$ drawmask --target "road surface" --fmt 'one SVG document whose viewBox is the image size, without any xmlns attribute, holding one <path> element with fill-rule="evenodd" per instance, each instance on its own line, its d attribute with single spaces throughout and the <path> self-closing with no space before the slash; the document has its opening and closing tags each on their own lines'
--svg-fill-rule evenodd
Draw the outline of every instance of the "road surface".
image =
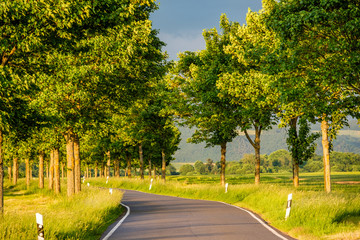
<svg viewBox="0 0 360 240">
<path fill-rule="evenodd" d="M 101 239 L 120 240 L 129 240 L 178 239 L 185 240 L 200 239 L 209 240 L 213 239 L 236 240 L 268 240 L 293 239 L 273 229 L 261 220 L 262 224 L 255 218 L 258 217 L 244 210 L 219 202 L 186 199 L 138 192 L 138 191 L 125 190 L 122 203 L 130 208 L 130 213 L 121 223 L 117 222 L 110 226 Z"/>
</svg>

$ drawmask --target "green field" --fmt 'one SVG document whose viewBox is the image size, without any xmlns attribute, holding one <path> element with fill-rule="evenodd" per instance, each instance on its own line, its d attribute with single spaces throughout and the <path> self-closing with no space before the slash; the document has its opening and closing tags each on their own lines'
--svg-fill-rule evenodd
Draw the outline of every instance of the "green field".
<svg viewBox="0 0 360 240">
<path fill-rule="evenodd" d="M 252 210 L 257 213 L 273 226 L 297 239 L 360 239 L 360 172 L 353 173 L 332 173 L 333 192 L 327 195 L 323 190 L 323 176 L 319 173 L 301 174 L 300 187 L 296 189 L 292 187 L 290 174 L 262 174 L 262 184 L 258 187 L 253 185 L 253 175 L 237 176 L 226 176 L 229 187 L 228 193 L 224 193 L 224 188 L 220 186 L 219 176 L 167 176 L 167 182 L 163 183 L 160 179 L 155 179 L 151 192 L 159 194 L 198 199 L 205 199 L 225 202 Z M 90 179 L 92 185 L 139 190 L 149 193 L 149 178 L 142 181 L 137 178 L 130 179 L 124 178 L 110 179 L 109 183 L 105 185 L 105 179 Z M 285 222 L 285 211 L 288 193 L 293 193 L 293 205 L 290 217 Z"/>
<path fill-rule="evenodd" d="M 108 190 L 101 190 L 84 186 L 81 193 L 71 198 L 66 197 L 66 187 L 63 193 L 57 196 L 50 190 L 37 188 L 38 181 L 33 179 L 29 190 L 26 189 L 26 185 L 24 179 L 20 179 L 16 186 L 5 180 L 4 209 L 4 216 L 0 220 L 0 239 L 4 240 L 33 239 L 37 239 L 37 228 L 35 214 L 39 213 L 43 215 L 44 223 L 45 239 L 99 239 L 102 234 L 106 229 L 123 211 L 119 206 L 122 196 L 121 191 L 115 191 L 111 196 Z M 64 181 L 62 187 L 66 186 Z"/>
</svg>

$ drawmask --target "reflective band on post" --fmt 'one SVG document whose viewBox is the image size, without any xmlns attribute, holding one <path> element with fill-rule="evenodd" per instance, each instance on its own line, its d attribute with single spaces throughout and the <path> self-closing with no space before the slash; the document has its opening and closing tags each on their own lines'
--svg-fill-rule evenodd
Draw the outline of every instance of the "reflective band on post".
<svg viewBox="0 0 360 240">
<path fill-rule="evenodd" d="M 226 183 L 225 186 L 225 193 L 229 192 L 228 191 L 228 183 Z"/>
<path fill-rule="evenodd" d="M 287 206 L 286 211 L 285 220 L 289 217 L 292 204 L 292 194 L 289 194 L 288 197 Z"/>
<path fill-rule="evenodd" d="M 36 220 L 37 226 L 38 236 L 38 240 L 44 240 L 44 231 L 43 220 L 43 216 L 41 214 L 37 213 L 36 214 Z"/>
</svg>

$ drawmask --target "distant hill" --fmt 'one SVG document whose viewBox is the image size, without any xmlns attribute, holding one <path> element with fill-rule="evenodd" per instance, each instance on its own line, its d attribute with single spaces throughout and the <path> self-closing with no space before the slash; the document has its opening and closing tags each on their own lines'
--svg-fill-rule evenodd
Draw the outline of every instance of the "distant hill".
<svg viewBox="0 0 360 240">
<path fill-rule="evenodd" d="M 175 162 L 194 162 L 198 160 L 205 161 L 210 158 L 216 162 L 220 160 L 220 147 L 218 146 L 209 148 L 205 148 L 205 143 L 197 144 L 187 143 L 186 140 L 191 137 L 192 133 L 196 130 L 183 127 L 178 127 L 182 134 L 181 137 L 182 139 L 179 146 L 180 150 L 177 151 L 174 156 L 176 158 Z M 360 129 L 357 124 L 357 120 L 350 120 L 350 127 L 345 128 L 340 131 L 337 138 L 334 142 L 334 151 L 341 152 L 349 152 L 360 153 Z M 284 128 L 280 129 L 275 126 L 272 130 L 266 131 L 263 132 L 261 138 L 261 154 L 270 154 L 275 151 L 281 149 L 287 149 L 286 139 L 287 137 L 287 130 Z M 228 161 L 233 161 L 240 160 L 244 154 L 253 154 L 254 150 L 248 141 L 245 136 L 241 135 L 236 137 L 233 142 L 228 143 L 226 157 Z M 322 155 L 321 139 L 317 139 L 317 147 L 316 154 Z M 312 126 L 312 131 L 320 131 L 320 124 L 316 124 Z"/>
</svg>

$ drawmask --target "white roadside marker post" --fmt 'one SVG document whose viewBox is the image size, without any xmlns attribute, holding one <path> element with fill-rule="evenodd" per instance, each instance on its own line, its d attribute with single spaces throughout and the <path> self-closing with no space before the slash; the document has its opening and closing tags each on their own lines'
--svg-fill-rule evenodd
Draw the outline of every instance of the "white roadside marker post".
<svg viewBox="0 0 360 240">
<path fill-rule="evenodd" d="M 83 184 L 85 181 L 85 175 L 83 178 Z"/>
<path fill-rule="evenodd" d="M 112 187 L 111 189 L 110 187 L 109 191 L 112 196 L 113 191 Z"/>
<path fill-rule="evenodd" d="M 110 176 L 107 176 L 106 185 L 108 183 L 109 177 Z"/>
<path fill-rule="evenodd" d="M 150 184 L 149 189 L 150 191 L 152 187 L 153 179 L 151 179 L 151 183 Z"/>
<path fill-rule="evenodd" d="M 87 183 L 88 188 L 90 185 L 90 183 Z"/>
<path fill-rule="evenodd" d="M 41 214 L 37 213 L 36 214 L 37 229 L 38 235 L 38 240 L 44 240 L 44 233 L 43 220 L 43 216 Z"/>
<path fill-rule="evenodd" d="M 286 212 L 285 219 L 286 221 L 288 217 L 289 217 L 292 203 L 292 194 L 289 194 L 288 197 Z"/>
<path fill-rule="evenodd" d="M 228 191 L 228 183 L 226 183 L 225 186 L 225 193 L 229 192 Z"/>
</svg>

